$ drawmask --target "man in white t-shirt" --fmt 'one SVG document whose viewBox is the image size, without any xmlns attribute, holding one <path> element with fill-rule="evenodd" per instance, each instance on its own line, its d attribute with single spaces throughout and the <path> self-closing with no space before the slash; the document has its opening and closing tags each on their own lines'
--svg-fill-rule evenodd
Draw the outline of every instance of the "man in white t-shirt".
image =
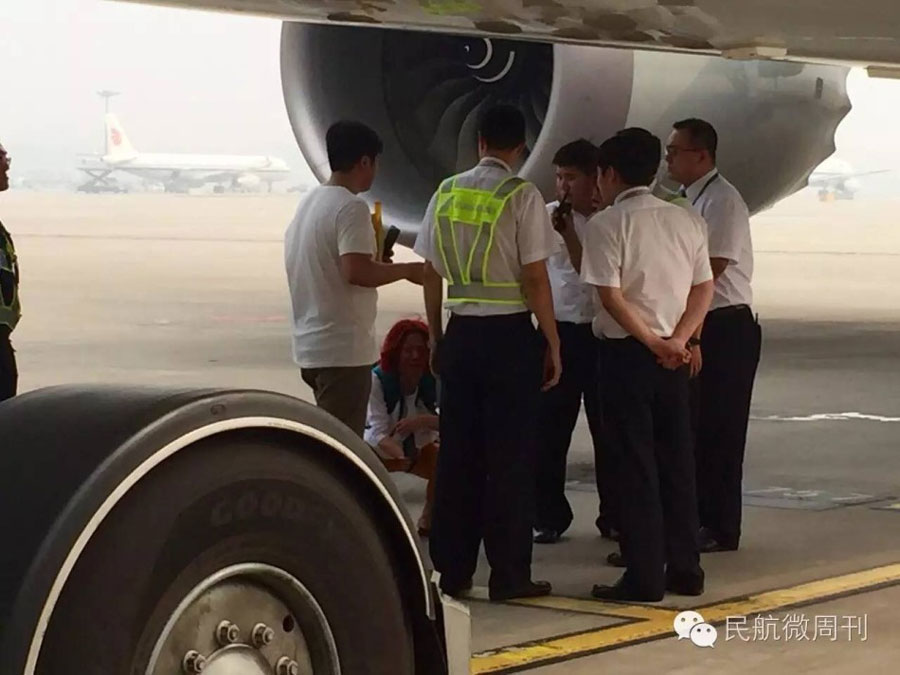
<svg viewBox="0 0 900 675">
<path fill-rule="evenodd" d="M 604 209 L 590 220 L 585 231 L 581 278 L 597 287 L 601 306 L 594 321 L 594 333 L 602 338 L 600 349 L 601 394 L 604 428 L 604 452 L 608 454 L 614 475 L 614 507 L 620 530 L 620 545 L 626 572 L 614 586 L 595 586 L 592 594 L 601 600 L 660 601 L 666 591 L 688 595 L 702 594 L 705 576 L 699 563 L 697 503 L 688 393 L 687 342 L 707 312 L 713 287 L 702 219 L 691 211 L 665 202 L 649 193 L 661 159 L 661 141 L 643 129 L 628 129 L 601 144 L 599 154 L 599 186 Z"/>
<path fill-rule="evenodd" d="M 377 287 L 405 279 L 421 285 L 423 263 L 390 264 L 375 260 L 376 241 L 368 204 L 357 195 L 370 189 L 376 174 L 377 158 L 383 150 L 382 142 L 373 130 L 358 122 L 342 121 L 330 126 L 325 141 L 332 175 L 326 183 L 313 189 L 300 204 L 285 236 L 285 263 L 292 304 L 293 326 L 293 357 L 305 382 L 312 388 L 317 405 L 332 414 L 359 435 L 363 435 L 371 383 L 371 368 L 377 359 L 374 327 L 377 310 Z"/>
<path fill-rule="evenodd" d="M 710 310 L 697 334 L 692 353 L 692 370 L 695 375 L 692 400 L 696 439 L 697 474 L 702 552 L 731 551 L 738 549 L 741 532 L 742 493 L 742 471 L 753 387 L 761 350 L 761 329 L 752 309 L 753 251 L 748 208 L 738 191 L 715 167 L 718 138 L 715 129 L 706 121 L 692 118 L 675 123 L 667 145 L 668 174 L 683 184 L 682 193 L 706 222 L 711 266 L 715 280 L 715 290 Z"/>
</svg>

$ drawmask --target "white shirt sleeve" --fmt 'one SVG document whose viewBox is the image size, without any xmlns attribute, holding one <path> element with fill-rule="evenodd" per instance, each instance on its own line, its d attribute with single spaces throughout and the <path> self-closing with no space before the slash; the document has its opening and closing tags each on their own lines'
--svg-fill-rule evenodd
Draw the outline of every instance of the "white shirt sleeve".
<svg viewBox="0 0 900 675">
<path fill-rule="evenodd" d="M 734 263 L 738 262 L 744 239 L 749 228 L 749 215 L 745 206 L 729 196 L 725 198 L 710 200 L 704 210 L 703 216 L 707 224 L 708 243 L 709 255 L 714 258 L 724 258 Z"/>
<path fill-rule="evenodd" d="M 559 247 L 547 208 L 539 191 L 533 184 L 527 184 L 512 198 L 521 200 L 518 213 L 520 214 L 517 232 L 517 242 L 520 264 L 525 265 L 547 259 L 559 251 Z"/>
<path fill-rule="evenodd" d="M 376 446 L 384 439 L 389 436 L 390 431 L 394 424 L 393 420 L 388 412 L 380 379 L 373 371 L 372 376 L 372 385 L 367 410 L 367 418 L 366 441 L 371 445 Z"/>
<path fill-rule="evenodd" d="M 704 234 L 704 224 L 699 216 L 695 218 L 700 235 L 698 238 L 698 244 L 694 256 L 694 269 L 693 273 L 692 286 L 695 286 L 713 279 L 713 275 L 711 267 L 709 251 Z"/>
<path fill-rule="evenodd" d="M 623 256 L 621 235 L 617 216 L 610 218 L 608 213 L 601 213 L 590 220 L 584 230 L 582 263 L 581 268 L 581 279 L 587 283 L 597 286 L 612 287 L 616 288 L 621 287 L 621 272 Z"/>
<path fill-rule="evenodd" d="M 438 194 L 436 191 L 432 196 L 427 208 L 418 233 L 414 246 L 414 252 L 424 259 L 435 265 L 434 247 L 433 234 L 434 230 L 436 205 Z"/>
<path fill-rule="evenodd" d="M 376 251 L 376 242 L 370 214 L 367 204 L 359 199 L 354 199 L 343 206 L 339 211 L 336 217 L 337 245 L 339 255 L 352 254 L 367 254 L 374 255 Z"/>
</svg>

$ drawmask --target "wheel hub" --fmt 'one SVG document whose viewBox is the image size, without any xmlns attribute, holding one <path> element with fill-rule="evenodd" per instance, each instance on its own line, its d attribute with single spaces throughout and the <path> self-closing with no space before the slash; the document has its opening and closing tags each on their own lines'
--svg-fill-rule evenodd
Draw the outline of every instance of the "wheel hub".
<svg viewBox="0 0 900 675">
<path fill-rule="evenodd" d="M 336 649 L 331 631 L 324 614 L 315 599 L 297 579 L 278 568 L 260 564 L 246 564 L 230 567 L 207 578 L 190 592 L 171 615 L 153 650 L 147 675 L 263 675 L 337 675 L 339 671 Z"/>
</svg>

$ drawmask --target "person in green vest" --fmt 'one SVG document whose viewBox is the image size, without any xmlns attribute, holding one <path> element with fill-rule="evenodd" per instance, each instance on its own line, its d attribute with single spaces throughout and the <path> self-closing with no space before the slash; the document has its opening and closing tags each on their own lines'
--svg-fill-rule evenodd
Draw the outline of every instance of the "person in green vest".
<svg viewBox="0 0 900 675">
<path fill-rule="evenodd" d="M 19 269 L 12 237 L 0 222 L 0 401 L 10 398 L 16 395 L 18 375 L 14 351 L 9 337 L 22 316 L 18 291 L 19 283 Z M 0 193 L 10 187 L 8 173 L 12 159 L 0 143 Z"/>
<path fill-rule="evenodd" d="M 545 261 L 559 250 L 544 199 L 536 186 L 516 176 L 512 168 L 519 163 L 526 146 L 526 122 L 520 110 L 507 105 L 496 105 L 480 114 L 478 133 L 479 164 L 442 182 L 428 206 L 414 249 L 426 262 L 423 280 L 433 366 L 441 384 L 440 449 L 437 466 L 434 512 L 429 547 L 442 592 L 455 597 L 470 589 L 482 539 L 490 567 L 489 598 L 496 601 L 550 594 L 551 584 L 531 579 L 531 566 L 535 504 L 537 424 L 541 391 L 557 385 L 561 373 L 560 344 Z M 451 315 L 444 334 L 444 280 L 447 284 L 446 306 Z M 545 338 L 534 328 L 533 316 Z"/>
</svg>

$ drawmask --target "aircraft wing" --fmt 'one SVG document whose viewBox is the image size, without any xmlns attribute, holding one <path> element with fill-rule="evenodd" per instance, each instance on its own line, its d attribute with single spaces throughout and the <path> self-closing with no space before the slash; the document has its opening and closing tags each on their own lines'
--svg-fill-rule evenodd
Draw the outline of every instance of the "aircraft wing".
<svg viewBox="0 0 900 675">
<path fill-rule="evenodd" d="M 768 58 L 806 62 L 821 62 L 871 66 L 870 74 L 900 78 L 900 21 L 885 19 L 896 15 L 896 0 L 858 0 L 852 3 L 823 0 L 124 0 L 134 2 L 263 15 L 302 22 L 348 24 L 556 42 L 566 42 L 721 55 L 734 58 Z"/>
</svg>

